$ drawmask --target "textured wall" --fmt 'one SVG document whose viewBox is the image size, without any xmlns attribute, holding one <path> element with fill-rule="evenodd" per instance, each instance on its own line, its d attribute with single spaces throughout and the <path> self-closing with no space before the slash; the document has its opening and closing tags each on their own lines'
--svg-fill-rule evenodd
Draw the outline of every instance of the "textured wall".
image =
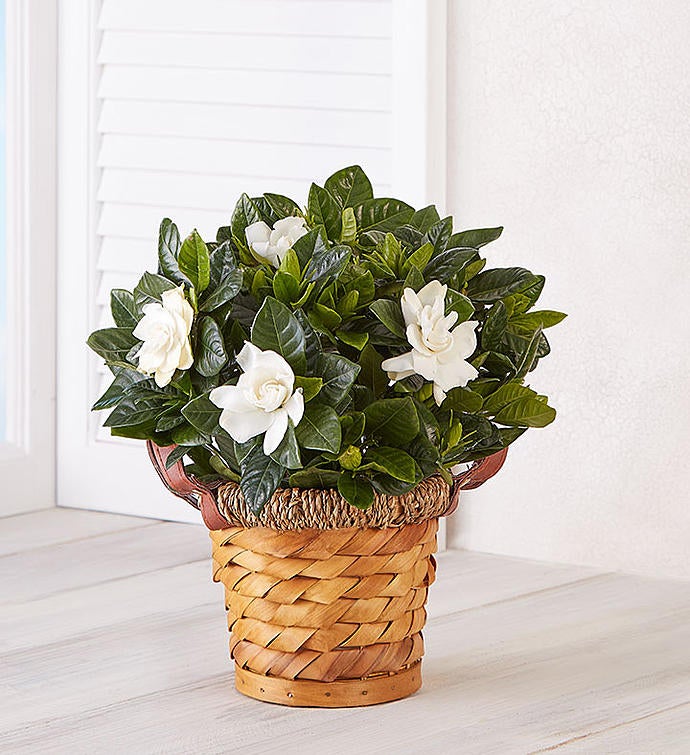
<svg viewBox="0 0 690 755">
<path fill-rule="evenodd" d="M 690 208 L 688 200 L 690 69 L 690 6 L 682 0 L 617 2 L 548 0 L 450 0 L 449 37 L 449 209 L 465 227 L 505 224 L 504 238 L 487 248 L 493 265 L 522 264 L 548 276 L 542 305 L 570 312 L 570 317 L 551 333 L 554 352 L 534 376 L 534 386 L 550 395 L 561 416 L 551 428 L 531 431 L 513 448 L 501 476 L 479 491 L 465 496 L 464 506 L 451 526 L 451 543 L 473 549 L 665 575 L 690 577 L 690 355 Z"/>
</svg>

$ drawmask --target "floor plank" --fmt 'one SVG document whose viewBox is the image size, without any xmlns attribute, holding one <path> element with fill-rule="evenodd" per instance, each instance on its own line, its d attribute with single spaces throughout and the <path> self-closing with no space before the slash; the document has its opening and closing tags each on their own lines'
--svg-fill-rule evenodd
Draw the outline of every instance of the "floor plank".
<svg viewBox="0 0 690 755">
<path fill-rule="evenodd" d="M 105 584 L 113 580 L 207 558 L 210 552 L 210 542 L 206 531 L 200 526 L 164 522 L 148 526 L 107 533 L 77 541 L 57 544 L 0 558 L 0 605 L 12 602 L 23 602 L 90 585 Z"/>
<path fill-rule="evenodd" d="M 81 540 L 106 533 L 156 525 L 157 520 L 139 518 L 80 510 L 54 507 L 50 509 L 0 518 L 0 557 L 62 543 Z"/>
<path fill-rule="evenodd" d="M 294 710 L 243 699 L 233 690 L 221 589 L 210 582 L 207 539 L 200 527 L 160 524 L 146 529 L 103 534 L 83 543 L 67 543 L 46 548 L 54 557 L 55 582 L 35 588 L 33 578 L 51 573 L 50 558 L 33 568 L 27 555 L 2 558 L 16 570 L 2 572 L 3 588 L 9 579 L 12 598 L 0 611 L 0 751 L 16 753 L 224 753 L 246 747 L 257 753 L 433 753 L 620 752 L 687 752 L 690 678 L 690 583 L 597 573 L 591 570 L 462 552 L 441 555 L 425 638 L 424 688 L 412 698 L 376 708 L 349 710 Z"/>
<path fill-rule="evenodd" d="M 603 731 L 592 733 L 565 743 L 550 750 L 558 755 L 585 755 L 595 753 L 606 753 L 612 755 L 619 753 L 664 753 L 664 755 L 687 755 L 690 748 L 690 700 L 663 711 L 649 714 L 634 721 L 616 725 Z"/>
</svg>

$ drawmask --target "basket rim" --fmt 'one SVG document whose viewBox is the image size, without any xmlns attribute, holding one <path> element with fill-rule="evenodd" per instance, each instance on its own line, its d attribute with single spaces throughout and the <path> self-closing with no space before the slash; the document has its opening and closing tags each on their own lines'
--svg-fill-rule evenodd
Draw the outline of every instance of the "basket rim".
<svg viewBox="0 0 690 755">
<path fill-rule="evenodd" d="M 147 445 L 149 456 L 156 472 L 167 489 L 199 510 L 205 523 L 209 529 L 221 529 L 236 525 L 225 517 L 218 506 L 218 495 L 220 490 L 228 485 L 237 485 L 229 481 L 220 480 L 213 483 L 203 482 L 194 476 L 187 473 L 182 462 L 178 461 L 168 468 L 165 463 L 176 446 L 159 446 L 149 439 Z M 474 490 L 496 474 L 504 464 L 508 449 L 506 448 L 496 453 L 474 462 L 471 468 L 453 477 L 453 485 L 449 489 L 447 508 L 435 516 L 447 516 L 453 513 L 458 506 L 460 490 Z M 323 489 L 311 488 L 284 488 L 276 492 L 297 490 L 323 493 Z M 406 495 L 411 495 L 424 483 L 437 477 L 441 479 L 439 475 L 433 475 L 424 479 Z M 396 496 L 382 496 L 389 500 L 400 498 Z M 260 524 L 248 526 L 266 526 Z M 366 524 L 356 526 L 371 526 Z"/>
</svg>

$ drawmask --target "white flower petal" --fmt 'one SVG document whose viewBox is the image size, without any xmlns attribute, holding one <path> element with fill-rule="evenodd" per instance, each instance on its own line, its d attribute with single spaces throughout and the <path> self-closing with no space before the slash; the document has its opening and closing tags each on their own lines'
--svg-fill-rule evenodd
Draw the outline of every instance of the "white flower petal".
<svg viewBox="0 0 690 755">
<path fill-rule="evenodd" d="M 417 297 L 422 307 L 425 306 L 433 306 L 437 300 L 444 302 L 447 290 L 447 285 L 441 283 L 437 280 L 432 280 L 417 292 Z"/>
<path fill-rule="evenodd" d="M 271 426 L 272 422 L 273 413 L 267 413 L 260 409 L 253 408 L 249 411 L 241 412 L 238 413 L 227 409 L 222 411 L 219 421 L 220 426 L 238 443 L 243 443 L 263 433 Z"/>
<path fill-rule="evenodd" d="M 209 400 L 219 408 L 236 413 L 242 413 L 255 411 L 256 407 L 251 404 L 247 399 L 244 390 L 238 386 L 225 385 L 214 388 L 210 393 Z"/>
<path fill-rule="evenodd" d="M 256 243 L 268 242 L 271 231 L 270 227 L 263 221 L 258 221 L 245 227 L 245 236 L 248 246 L 253 247 Z"/>
<path fill-rule="evenodd" d="M 236 360 L 244 372 L 248 372 L 254 368 L 256 361 L 262 353 L 261 350 L 249 341 L 245 341 L 243 347 L 237 355 Z"/>
<path fill-rule="evenodd" d="M 453 342 L 452 352 L 463 358 L 470 357 L 476 348 L 477 340 L 475 330 L 478 324 L 476 321 L 466 321 L 456 326 L 452 332 Z"/>
<path fill-rule="evenodd" d="M 441 389 L 437 383 L 434 383 L 433 388 L 433 394 L 435 401 L 438 406 L 441 406 L 446 397 L 446 393 Z"/>
<path fill-rule="evenodd" d="M 381 368 L 388 373 L 388 377 L 394 381 L 400 380 L 413 374 L 415 374 L 413 362 L 413 352 L 411 351 L 401 355 L 384 360 L 381 365 Z"/>
<path fill-rule="evenodd" d="M 302 418 L 304 413 L 304 400 L 302 388 L 298 388 L 284 405 L 284 407 L 289 417 L 292 421 L 295 427 L 298 425 Z"/>
<path fill-rule="evenodd" d="M 278 447 L 284 436 L 287 430 L 288 424 L 288 412 L 284 409 L 280 409 L 270 413 L 271 423 L 266 431 L 263 443 L 263 450 L 265 455 L 270 455 Z"/>
<path fill-rule="evenodd" d="M 458 359 L 442 363 L 438 362 L 436 374 L 434 382 L 447 391 L 455 387 L 464 387 L 470 381 L 475 379 L 478 375 L 477 369 L 468 362 L 463 359 Z"/>
<path fill-rule="evenodd" d="M 418 325 L 422 307 L 422 305 L 416 293 L 410 288 L 405 288 L 405 289 L 401 298 L 401 309 L 406 326 L 413 324 Z"/>
</svg>

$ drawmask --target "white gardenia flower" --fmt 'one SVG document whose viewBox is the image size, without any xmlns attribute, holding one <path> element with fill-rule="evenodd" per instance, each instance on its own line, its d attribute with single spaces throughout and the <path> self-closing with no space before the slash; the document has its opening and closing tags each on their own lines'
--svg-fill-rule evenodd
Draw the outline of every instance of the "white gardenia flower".
<svg viewBox="0 0 690 755">
<path fill-rule="evenodd" d="M 138 353 L 138 366 L 140 371 L 149 375 L 154 375 L 156 384 L 161 388 L 169 384 L 175 371 L 188 369 L 194 363 L 189 336 L 192 325 L 194 314 L 192 307 L 185 299 L 184 286 L 162 292 L 162 303 L 152 302 L 143 307 L 144 315 L 132 332 L 137 339 L 143 340 L 143 344 Z"/>
<path fill-rule="evenodd" d="M 267 455 L 275 451 L 287 431 L 289 418 L 296 427 L 301 420 L 304 412 L 304 400 L 301 388 L 294 389 L 295 375 L 287 361 L 279 354 L 271 350 L 262 351 L 250 342 L 246 342 L 237 356 L 237 361 L 243 372 L 235 386 L 221 386 L 213 389 L 209 395 L 211 401 L 222 410 L 219 421 L 220 426 L 238 443 L 243 443 L 264 432 L 263 451 Z"/>
<path fill-rule="evenodd" d="M 290 216 L 277 221 L 272 228 L 263 221 L 252 223 L 245 228 L 245 237 L 250 248 L 257 257 L 267 260 L 273 266 L 277 268 L 286 252 L 293 246 L 296 241 L 308 232 L 303 217 Z"/>
<path fill-rule="evenodd" d="M 409 352 L 383 361 L 381 365 L 393 382 L 415 374 L 433 382 L 433 392 L 436 403 L 440 406 L 450 389 L 463 386 L 478 376 L 478 372 L 466 359 L 471 356 L 476 347 L 475 321 L 464 322 L 451 330 L 458 317 L 456 311 L 444 316 L 447 286 L 434 279 L 416 293 L 410 288 L 406 288 L 401 299 L 401 307 L 406 327 L 407 338 L 413 349 Z"/>
</svg>

